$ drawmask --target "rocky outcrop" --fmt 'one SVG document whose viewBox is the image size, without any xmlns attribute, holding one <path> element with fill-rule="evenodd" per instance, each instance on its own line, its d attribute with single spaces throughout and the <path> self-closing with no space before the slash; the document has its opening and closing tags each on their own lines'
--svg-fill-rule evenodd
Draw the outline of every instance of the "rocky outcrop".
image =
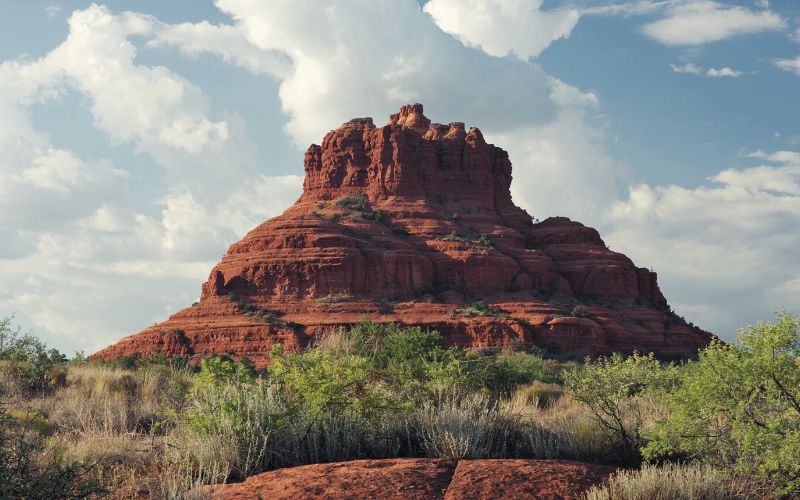
<svg viewBox="0 0 800 500">
<path fill-rule="evenodd" d="M 285 213 L 259 225 L 231 247 L 203 286 L 199 303 L 92 356 L 97 359 L 160 349 L 168 353 L 194 356 L 229 352 L 264 364 L 271 346 L 279 342 L 289 349 L 305 346 L 320 332 L 366 319 L 381 322 L 397 322 L 438 329 L 448 344 L 479 347 L 518 344 L 543 346 L 558 352 L 600 353 L 640 350 L 667 356 L 691 356 L 712 337 L 673 314 L 658 287 L 656 274 L 636 265 L 624 255 L 608 249 L 596 230 L 560 216 L 536 222 L 510 199 L 511 163 L 505 150 L 487 143 L 479 130 L 457 122 L 446 125 L 432 123 L 424 116 L 421 104 L 404 106 L 379 128 L 368 118 L 353 119 L 326 135 L 321 145 L 311 145 L 306 152 L 304 193 Z M 575 317 L 567 317 L 576 305 L 584 306 Z"/>
<path fill-rule="evenodd" d="M 205 488 L 204 495 L 231 499 L 294 499 L 305 498 L 354 499 L 440 499 L 455 500 L 500 498 L 527 499 L 579 499 L 587 489 L 603 482 L 616 469 L 608 466 L 558 460 L 452 460 L 410 458 L 406 459 L 360 460 L 348 462 L 309 465 L 270 471 L 247 478 L 244 482 Z"/>
</svg>

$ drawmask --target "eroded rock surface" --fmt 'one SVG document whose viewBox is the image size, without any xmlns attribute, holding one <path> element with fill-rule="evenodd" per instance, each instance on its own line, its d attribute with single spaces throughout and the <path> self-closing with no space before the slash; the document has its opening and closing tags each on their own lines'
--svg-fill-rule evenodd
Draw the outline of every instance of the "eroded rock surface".
<svg viewBox="0 0 800 500">
<path fill-rule="evenodd" d="M 263 366 L 272 345 L 281 342 L 287 350 L 305 346 L 319 332 L 364 320 L 402 323 L 438 329 L 448 344 L 465 346 L 538 345 L 559 352 L 605 353 L 613 351 L 653 351 L 665 357 L 691 356 L 712 337 L 673 314 L 659 288 L 656 275 L 607 247 L 596 230 L 560 216 L 536 222 L 510 199 L 511 163 L 505 150 L 485 142 L 481 131 L 458 122 L 444 125 L 429 122 L 420 104 L 404 106 L 380 128 L 369 118 L 353 119 L 326 135 L 321 145 L 311 145 L 306 152 L 304 192 L 298 201 L 279 216 L 264 222 L 231 247 L 203 285 L 200 302 L 93 355 L 94 359 L 160 351 L 199 357 L 214 352 L 247 356 Z M 584 305 L 586 314 L 568 318 L 575 305 Z"/>
<path fill-rule="evenodd" d="M 459 461 L 419 458 L 363 460 L 325 464 L 316 464 L 269 471 L 247 478 L 244 482 L 213 487 L 207 492 L 229 499 L 296 499 L 317 498 L 340 499 L 445 499 L 449 500 L 486 499 L 578 499 L 589 488 L 604 481 L 614 471 L 615 467 L 560 460 L 463 460 Z"/>
</svg>

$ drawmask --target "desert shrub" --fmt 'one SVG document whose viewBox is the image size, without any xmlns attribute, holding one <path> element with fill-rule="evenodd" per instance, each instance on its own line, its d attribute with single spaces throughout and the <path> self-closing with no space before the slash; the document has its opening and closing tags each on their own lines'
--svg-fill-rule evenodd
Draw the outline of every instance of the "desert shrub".
<svg viewBox="0 0 800 500">
<path fill-rule="evenodd" d="M 135 371 L 112 368 L 100 365 L 89 364 L 70 366 L 67 376 L 67 386 L 55 393 L 44 408 L 51 424 L 55 425 L 61 433 L 72 435 L 85 435 L 90 434 L 107 436 L 132 432 L 148 433 L 157 431 L 159 427 L 164 425 L 169 413 L 184 404 L 190 376 L 187 371 L 173 370 L 163 367 L 143 368 Z"/>
<path fill-rule="evenodd" d="M 437 331 L 424 331 L 418 327 L 401 327 L 396 324 L 382 325 L 368 322 L 364 322 L 349 329 L 345 334 L 357 353 L 365 357 L 373 370 L 377 371 L 382 381 L 394 389 L 408 396 L 418 395 L 429 376 L 428 369 L 431 364 L 441 362 L 445 356 L 441 344 L 441 337 Z"/>
<path fill-rule="evenodd" d="M 414 416 L 414 424 L 420 440 L 422 450 L 429 456 L 443 458 L 488 458 L 508 456 L 512 455 L 519 436 L 522 432 L 522 424 L 516 415 L 504 411 L 501 403 L 480 393 L 471 393 L 463 394 L 456 390 L 440 390 L 434 399 L 425 403 Z"/>
<path fill-rule="evenodd" d="M 45 343 L 30 334 L 24 334 L 18 326 L 13 326 L 13 317 L 0 318 L 0 393 L 6 393 L 26 397 L 63 385 L 64 365 L 68 359 L 56 349 L 48 349 Z"/>
<path fill-rule="evenodd" d="M 437 238 L 443 241 L 458 242 L 466 242 L 470 241 L 467 238 L 460 236 L 456 230 L 452 230 L 451 232 L 444 236 Z"/>
<path fill-rule="evenodd" d="M 782 485 L 779 494 L 800 494 L 800 372 L 800 319 L 781 311 L 775 323 L 762 323 L 741 331 L 737 344 L 714 343 L 700 352 L 698 361 L 687 366 L 678 386 L 666 399 L 672 414 L 649 433 L 650 442 L 644 450 L 645 457 L 655 459 L 692 456 L 717 466 L 729 468 L 744 474 L 752 474 L 771 479 Z"/>
<path fill-rule="evenodd" d="M 198 383 L 210 385 L 216 384 L 245 383 L 255 381 L 257 374 L 254 365 L 248 358 L 242 358 L 238 363 L 227 356 L 213 355 L 208 358 L 204 359 L 200 362 L 200 369 L 197 375 Z"/>
<path fill-rule="evenodd" d="M 364 322 L 346 330 L 337 331 L 324 336 L 307 352 L 274 356 L 270 374 L 298 399 L 306 402 L 310 408 L 346 408 L 362 413 L 373 411 L 384 413 L 413 407 L 431 396 L 434 389 L 441 386 L 452 386 L 478 388 L 482 383 L 489 362 L 476 354 L 463 350 L 442 348 L 440 335 L 435 331 L 424 331 L 418 327 L 402 327 L 396 324 L 380 324 Z"/>
<path fill-rule="evenodd" d="M 588 312 L 585 306 L 581 305 L 576 305 L 571 311 L 569 315 L 573 317 L 584 318 L 588 317 Z"/>
<path fill-rule="evenodd" d="M 401 236 L 405 237 L 410 235 L 409 231 L 405 228 L 399 225 L 391 225 L 390 228 L 391 231 L 394 235 Z"/>
<path fill-rule="evenodd" d="M 602 428 L 608 432 L 621 462 L 635 464 L 641 461 L 641 448 L 647 443 L 642 432 L 649 409 L 654 408 L 663 391 L 668 389 L 675 381 L 675 371 L 672 367 L 663 368 L 653 355 L 644 356 L 635 353 L 626 358 L 617 353 L 593 362 L 588 357 L 583 367 L 572 369 L 565 374 L 565 383 L 569 392 L 574 399 L 587 405 Z"/>
<path fill-rule="evenodd" d="M 518 454 L 523 457 L 542 459 L 570 459 L 594 462 L 606 462 L 613 451 L 609 450 L 607 432 L 600 427 L 587 405 L 576 401 L 567 395 L 558 398 L 549 405 L 542 405 L 536 396 L 531 395 L 530 386 L 523 386 L 513 393 L 510 399 L 504 402 L 505 411 L 519 416 L 525 425 L 519 440 Z M 554 391 L 558 386 L 552 385 Z"/>
<path fill-rule="evenodd" d="M 497 319 L 503 315 L 508 313 L 498 306 L 489 306 L 483 301 L 476 301 L 467 306 L 455 308 L 451 314 L 451 318 L 464 317 L 493 316 Z"/>
<path fill-rule="evenodd" d="M 312 415 L 307 412 L 299 411 L 294 414 L 274 437 L 270 450 L 274 466 L 290 466 L 315 463 L 371 458 L 388 458 L 402 456 L 414 456 L 420 453 L 416 438 L 406 415 L 399 413 L 393 413 L 376 418 L 372 418 L 334 411 L 328 411 L 321 415 Z"/>
<path fill-rule="evenodd" d="M 272 435 L 282 424 L 289 412 L 275 387 L 266 381 L 260 380 L 253 382 L 220 383 L 200 381 L 192 393 L 191 402 L 186 411 L 186 421 L 190 434 L 184 444 L 190 447 L 193 460 L 198 464 L 211 464 L 211 469 L 231 471 L 232 476 L 242 478 L 269 468 L 268 446 Z"/>
<path fill-rule="evenodd" d="M 366 194 L 362 192 L 356 192 L 344 196 L 336 201 L 336 206 L 351 210 L 364 211 L 369 205 L 369 200 Z"/>
<path fill-rule="evenodd" d="M 382 222 L 385 218 L 385 213 L 379 210 L 377 211 L 365 211 L 361 213 L 361 217 L 366 220 L 369 220 L 378 223 Z"/>
<path fill-rule="evenodd" d="M 348 354 L 334 357 L 326 351 L 313 350 L 300 354 L 283 354 L 275 350 L 271 356 L 270 375 L 278 381 L 288 397 L 314 415 L 321 415 L 327 411 L 337 409 L 343 412 L 378 415 L 394 404 L 376 382 L 376 376 L 370 369 L 370 363 L 366 357 L 356 354 Z"/>
<path fill-rule="evenodd" d="M 0 498 L 28 498 L 32 499 L 45 498 L 84 498 L 105 492 L 97 483 L 88 478 L 94 465 L 68 461 L 48 451 L 40 433 L 29 425 L 28 421 L 11 417 L 6 410 L 4 404 L 0 401 Z"/>
<path fill-rule="evenodd" d="M 706 466 L 670 464 L 659 466 L 645 464 L 640 470 L 620 470 L 611 476 L 605 485 L 595 487 L 586 493 L 586 500 L 637 500 L 645 498 L 652 500 L 672 500 L 676 499 L 699 500 L 724 500 L 738 498 L 760 498 L 743 492 L 736 492 L 733 485 L 725 473 Z"/>
<path fill-rule="evenodd" d="M 484 385 L 491 390 L 507 394 L 520 385 L 529 384 L 535 381 L 546 382 L 550 383 L 559 380 L 559 374 L 550 366 L 552 362 L 536 355 L 520 352 L 506 352 L 486 358 L 487 367 L 484 380 Z"/>
</svg>

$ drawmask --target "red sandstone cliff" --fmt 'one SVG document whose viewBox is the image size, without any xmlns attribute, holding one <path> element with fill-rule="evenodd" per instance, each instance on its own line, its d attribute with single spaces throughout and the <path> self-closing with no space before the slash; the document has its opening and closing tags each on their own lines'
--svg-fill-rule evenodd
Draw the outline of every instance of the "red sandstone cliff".
<svg viewBox="0 0 800 500">
<path fill-rule="evenodd" d="M 446 125 L 431 123 L 423 114 L 422 104 L 406 105 L 380 128 L 370 118 L 354 119 L 326 135 L 321 145 L 311 145 L 305 155 L 304 195 L 283 214 L 261 224 L 232 246 L 203 286 L 200 302 L 91 356 L 95 359 L 160 349 L 170 354 L 205 355 L 214 352 L 247 356 L 262 365 L 273 343 L 279 342 L 289 349 L 305 346 L 317 333 L 366 318 L 380 322 L 398 322 L 438 329 L 449 345 L 494 346 L 516 343 L 545 346 L 565 352 L 653 351 L 663 356 L 691 356 L 712 337 L 671 313 L 653 272 L 635 266 L 625 255 L 609 250 L 596 230 L 559 216 L 534 224 L 531 217 L 511 201 L 511 163 L 505 150 L 486 143 L 480 131 L 457 122 Z M 585 317 L 567 316 L 575 305 L 585 305 Z M 480 300 L 487 306 L 469 307 Z"/>
</svg>

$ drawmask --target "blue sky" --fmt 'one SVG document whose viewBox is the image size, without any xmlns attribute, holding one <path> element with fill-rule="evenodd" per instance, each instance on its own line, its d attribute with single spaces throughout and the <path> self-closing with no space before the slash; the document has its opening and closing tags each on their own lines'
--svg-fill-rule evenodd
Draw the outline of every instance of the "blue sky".
<svg viewBox="0 0 800 500">
<path fill-rule="evenodd" d="M 373 116 L 379 122 L 405 102 L 421 102 L 434 122 L 464 121 L 481 128 L 488 139 L 509 150 L 514 167 L 513 195 L 517 203 L 539 218 L 564 214 L 598 228 L 611 247 L 658 271 L 663 290 L 680 315 L 730 340 L 738 327 L 769 317 L 779 307 L 800 311 L 800 121 L 800 4 L 791 1 L 627 0 L 480 0 L 292 1 L 189 0 L 166 2 L 2 2 L 0 21 L 0 238 L 0 282 L 0 315 L 15 314 L 18 322 L 62 350 L 95 349 L 151 324 L 195 300 L 210 269 L 228 247 L 254 225 L 290 206 L 301 190 L 304 148 L 352 116 Z"/>
</svg>

